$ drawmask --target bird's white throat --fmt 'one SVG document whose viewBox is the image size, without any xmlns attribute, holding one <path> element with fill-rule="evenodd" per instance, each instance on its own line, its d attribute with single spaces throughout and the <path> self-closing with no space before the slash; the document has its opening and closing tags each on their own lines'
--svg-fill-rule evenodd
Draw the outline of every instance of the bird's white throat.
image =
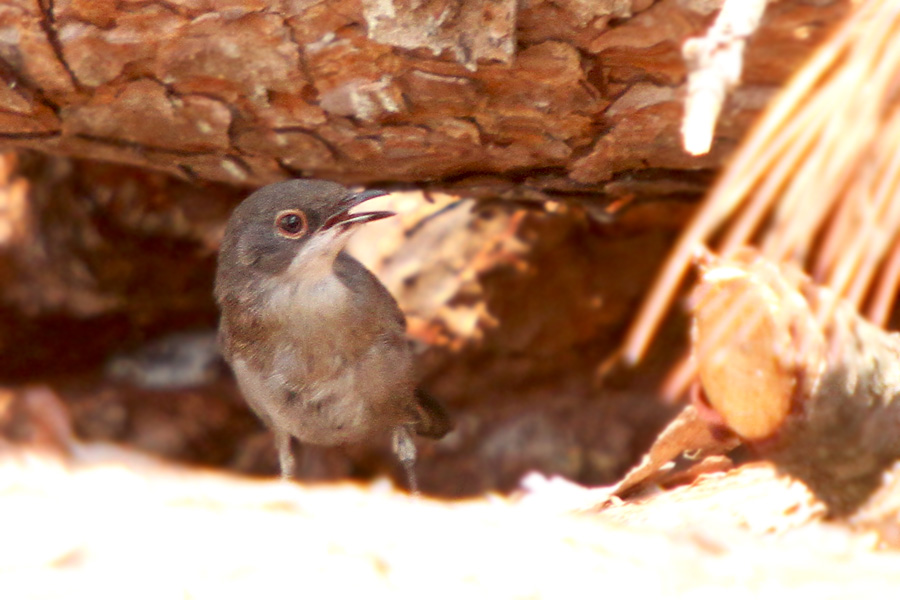
<svg viewBox="0 0 900 600">
<path fill-rule="evenodd" d="M 349 302 L 350 290 L 334 273 L 334 262 L 346 243 L 347 234 L 337 231 L 332 235 L 330 231 L 317 234 L 300 249 L 286 270 L 269 281 L 264 292 L 268 299 L 267 312 L 271 317 L 291 323 L 308 322 L 323 324 L 342 313 L 342 309 Z"/>
</svg>

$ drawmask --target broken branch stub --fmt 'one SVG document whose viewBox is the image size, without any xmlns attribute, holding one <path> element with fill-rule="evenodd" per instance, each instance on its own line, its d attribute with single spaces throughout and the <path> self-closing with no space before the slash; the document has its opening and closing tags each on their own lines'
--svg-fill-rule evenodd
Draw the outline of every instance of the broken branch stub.
<svg viewBox="0 0 900 600">
<path fill-rule="evenodd" d="M 900 339 L 865 321 L 849 304 L 834 299 L 831 291 L 816 286 L 797 269 L 774 264 L 747 250 L 727 259 L 710 256 L 702 268 L 701 279 L 694 296 L 693 351 L 705 399 L 731 429 L 764 456 L 774 461 L 783 471 L 803 481 L 827 504 L 832 515 L 848 514 L 877 488 L 883 471 L 900 456 L 900 371 L 897 367 L 900 354 Z"/>
</svg>

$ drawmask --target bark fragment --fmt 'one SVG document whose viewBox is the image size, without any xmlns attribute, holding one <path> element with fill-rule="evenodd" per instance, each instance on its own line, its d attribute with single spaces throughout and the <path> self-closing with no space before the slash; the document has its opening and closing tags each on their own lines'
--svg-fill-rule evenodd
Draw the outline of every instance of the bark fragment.
<svg viewBox="0 0 900 600">
<path fill-rule="evenodd" d="M 713 259 L 704 269 L 695 295 L 694 322 L 694 355 L 705 398 L 729 428 L 785 472 L 805 482 L 828 506 L 833 516 L 853 512 L 879 486 L 884 471 L 900 457 L 900 372 L 900 336 L 888 333 L 864 320 L 847 301 L 836 301 L 829 289 L 817 287 L 797 269 L 777 266 L 749 251 L 728 259 Z"/>
</svg>

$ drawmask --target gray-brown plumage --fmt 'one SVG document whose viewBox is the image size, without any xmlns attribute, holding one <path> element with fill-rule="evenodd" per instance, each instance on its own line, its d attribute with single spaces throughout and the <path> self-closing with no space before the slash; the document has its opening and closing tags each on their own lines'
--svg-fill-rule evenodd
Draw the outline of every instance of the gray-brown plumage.
<svg viewBox="0 0 900 600">
<path fill-rule="evenodd" d="M 265 186 L 247 198 L 231 214 L 220 251 L 214 292 L 221 309 L 220 344 L 249 405 L 275 433 L 283 478 L 293 475 L 292 437 L 307 443 L 331 446 L 358 443 L 388 431 L 393 435 L 394 449 L 409 472 L 411 487 L 415 486 L 412 470 L 416 452 L 409 432 L 440 439 L 451 427 L 447 414 L 437 402 L 415 388 L 412 352 L 405 334 L 405 319 L 393 297 L 368 270 L 342 250 L 351 231 L 360 224 L 391 216 L 390 212 L 348 212 L 368 199 L 386 194 L 379 191 L 354 193 L 335 183 L 311 180 L 295 180 Z"/>
</svg>

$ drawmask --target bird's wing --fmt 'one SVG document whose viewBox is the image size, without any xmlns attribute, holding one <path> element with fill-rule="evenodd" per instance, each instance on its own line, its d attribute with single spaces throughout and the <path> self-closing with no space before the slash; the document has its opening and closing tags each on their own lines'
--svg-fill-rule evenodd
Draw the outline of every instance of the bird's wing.
<svg viewBox="0 0 900 600">
<path fill-rule="evenodd" d="M 379 280 L 357 260 L 342 251 L 335 260 L 334 271 L 338 278 L 350 289 L 356 292 L 366 301 L 368 309 L 374 312 L 376 317 L 383 317 L 391 322 L 395 323 L 403 333 L 406 329 L 406 319 L 394 298 Z"/>
</svg>

